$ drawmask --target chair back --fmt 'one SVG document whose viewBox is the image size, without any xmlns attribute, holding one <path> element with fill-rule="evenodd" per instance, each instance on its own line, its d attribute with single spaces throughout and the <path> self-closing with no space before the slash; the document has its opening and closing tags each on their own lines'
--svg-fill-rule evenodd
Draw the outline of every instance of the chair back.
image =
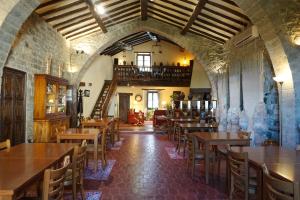
<svg viewBox="0 0 300 200">
<path fill-rule="evenodd" d="M 45 170 L 44 174 L 43 189 L 43 200 L 48 200 L 50 199 L 59 200 L 63 199 L 64 185 L 64 181 L 66 176 L 66 172 L 69 166 L 70 162 L 70 157 L 68 156 L 66 156 L 64 160 L 63 165 L 61 168 L 55 169 L 49 169 Z"/>
<path fill-rule="evenodd" d="M 188 145 L 188 149 L 189 155 L 188 153 L 189 159 L 193 159 L 195 156 L 196 150 L 199 149 L 199 144 L 198 140 L 195 135 L 192 134 L 194 133 L 189 133 L 185 134 L 187 135 L 188 144 L 187 147 Z"/>
<path fill-rule="evenodd" d="M 10 140 L 8 138 L 6 141 L 0 142 L 0 150 L 9 149 L 11 146 Z"/>
<path fill-rule="evenodd" d="M 239 153 L 237 152 L 233 152 L 228 144 L 227 148 L 230 174 L 231 187 L 230 192 L 230 199 L 232 199 L 233 192 L 236 190 L 243 191 L 245 195 L 245 199 L 248 199 L 248 193 L 249 177 L 248 158 L 248 153 L 246 152 Z"/>
<path fill-rule="evenodd" d="M 72 168 L 73 172 L 75 176 L 72 177 L 79 177 L 81 182 L 83 181 L 83 177 L 85 162 L 86 160 L 87 144 L 86 140 L 84 140 L 81 145 L 82 146 L 75 146 L 73 157 Z"/>
<path fill-rule="evenodd" d="M 269 200 L 273 200 L 277 199 L 284 200 L 299 200 L 300 198 L 300 194 L 299 183 L 297 182 L 291 182 L 282 180 L 275 177 L 270 174 L 266 164 L 263 164 L 262 166 L 264 174 L 263 176 L 264 190 L 264 199 Z"/>
</svg>

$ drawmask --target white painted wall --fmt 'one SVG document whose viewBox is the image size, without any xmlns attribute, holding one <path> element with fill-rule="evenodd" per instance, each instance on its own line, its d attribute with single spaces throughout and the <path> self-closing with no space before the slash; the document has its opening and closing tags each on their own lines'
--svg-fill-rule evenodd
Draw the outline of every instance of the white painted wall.
<svg viewBox="0 0 300 200">
<path fill-rule="evenodd" d="M 113 62 L 111 57 L 109 56 L 99 56 L 95 58 L 95 59 L 92 63 L 90 68 L 89 69 L 85 74 L 82 79 L 81 82 L 85 82 L 85 87 L 81 87 L 82 90 L 90 90 L 90 97 L 84 97 L 83 100 L 83 116 L 88 117 L 91 113 L 94 106 L 101 91 L 104 83 L 104 80 L 112 80 L 113 70 Z M 93 84 L 91 85 L 93 86 L 89 86 L 89 83 Z M 112 101 L 112 105 L 114 105 L 113 103 Z"/>
</svg>

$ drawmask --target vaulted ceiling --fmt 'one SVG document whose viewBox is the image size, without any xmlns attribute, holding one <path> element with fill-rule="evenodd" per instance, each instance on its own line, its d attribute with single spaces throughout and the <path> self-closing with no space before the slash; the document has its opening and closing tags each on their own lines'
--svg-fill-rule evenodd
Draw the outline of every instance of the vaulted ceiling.
<svg viewBox="0 0 300 200">
<path fill-rule="evenodd" d="M 193 33 L 222 44 L 246 28 L 251 22 L 242 10 L 231 0 L 95 0 L 48 0 L 42 4 L 36 9 L 36 13 L 38 14 L 64 37 L 71 40 L 91 34 L 95 32 L 101 32 L 106 33 L 108 27 L 114 26 L 136 18 L 141 18 L 141 20 L 147 20 L 148 17 L 173 25 L 179 28 L 182 34 L 189 32 Z M 96 5 L 100 5 L 105 9 L 105 14 L 98 14 L 95 10 Z"/>
<path fill-rule="evenodd" d="M 154 33 L 148 32 L 137 32 L 139 33 L 135 33 L 123 38 L 120 40 L 116 42 L 104 50 L 99 54 L 104 55 L 108 55 L 112 56 L 125 50 L 132 50 L 132 47 L 151 41 L 155 42 L 153 46 L 159 47 L 160 46 L 159 42 L 162 41 L 164 41 L 172 44 L 177 46 L 182 49 L 184 49 L 172 41 L 164 37 Z"/>
</svg>

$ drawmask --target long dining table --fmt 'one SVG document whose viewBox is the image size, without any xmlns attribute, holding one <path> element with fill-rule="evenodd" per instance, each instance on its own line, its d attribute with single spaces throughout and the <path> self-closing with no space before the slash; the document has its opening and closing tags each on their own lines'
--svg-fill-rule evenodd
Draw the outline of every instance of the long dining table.
<svg viewBox="0 0 300 200">
<path fill-rule="evenodd" d="M 249 146 L 250 144 L 250 138 L 246 136 L 243 134 L 238 133 L 222 132 L 194 132 L 193 134 L 197 137 L 198 141 L 204 145 L 205 163 L 205 180 L 207 185 L 209 182 L 209 156 L 210 146 L 213 145 L 224 145 L 228 144 L 230 145 Z"/>
<path fill-rule="evenodd" d="M 288 149 L 276 146 L 269 146 L 265 147 L 261 146 L 259 147 L 231 147 L 232 150 L 236 152 L 248 152 L 249 165 L 251 168 L 256 170 L 257 174 L 257 179 L 258 183 L 257 188 L 257 192 L 259 199 L 263 199 L 263 177 L 262 164 L 266 164 L 271 174 L 281 179 L 287 180 L 292 182 L 297 181 L 295 182 L 300 182 L 300 152 L 293 149 Z"/>
<path fill-rule="evenodd" d="M 194 131 L 216 131 L 218 128 L 217 124 L 213 124 L 203 123 L 196 122 L 190 123 L 191 122 L 187 123 L 182 123 L 179 125 L 182 130 L 188 130 L 189 132 Z"/>
<path fill-rule="evenodd" d="M 102 131 L 97 128 L 70 128 L 61 133 L 57 134 L 57 143 L 59 143 L 63 140 L 89 140 L 93 141 L 94 151 L 94 171 L 96 172 L 98 168 L 98 141 L 99 135 L 103 132 L 103 128 Z M 103 162 L 105 166 L 106 165 L 106 161 L 102 159 L 102 164 Z"/>
<path fill-rule="evenodd" d="M 56 165 L 58 163 L 63 160 L 64 156 L 72 154 L 74 146 L 74 144 L 66 144 L 44 143 L 35 143 L 31 144 L 23 144 L 17 145 L 8 149 L 0 151 L 0 200 L 10 200 L 15 199 L 18 193 L 34 182 L 42 179 L 44 171 L 49 168 Z"/>
<path fill-rule="evenodd" d="M 93 119 L 87 120 L 82 121 L 81 124 L 82 128 L 102 128 L 108 126 L 108 125 L 111 120 L 106 118 L 105 119 L 101 119 L 97 120 Z"/>
</svg>

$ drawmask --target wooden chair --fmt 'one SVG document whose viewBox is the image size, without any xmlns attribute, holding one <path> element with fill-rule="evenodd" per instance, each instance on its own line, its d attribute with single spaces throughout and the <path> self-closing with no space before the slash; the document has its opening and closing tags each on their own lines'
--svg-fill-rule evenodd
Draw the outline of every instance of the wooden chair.
<svg viewBox="0 0 300 200">
<path fill-rule="evenodd" d="M 278 200 L 276 199 L 285 200 L 299 200 L 300 198 L 300 190 L 299 183 L 297 182 L 291 182 L 282 180 L 275 177 L 270 174 L 266 164 L 262 164 L 263 172 L 263 189 L 264 187 L 263 199 L 268 200 Z"/>
<path fill-rule="evenodd" d="M 183 143 L 183 154 L 185 157 L 185 151 L 187 143 L 187 138 L 186 133 L 188 132 L 184 130 L 184 133 L 181 129 L 179 125 L 175 127 L 175 137 L 177 140 L 177 144 L 176 149 L 178 152 L 179 154 L 182 146 Z"/>
<path fill-rule="evenodd" d="M 83 187 L 83 182 L 84 170 L 86 158 L 87 143 L 85 139 L 80 146 L 75 146 L 74 153 L 73 152 L 72 162 L 69 169 L 67 171 L 66 179 L 64 183 L 65 186 L 73 185 L 72 186 L 73 200 L 77 199 L 77 188 L 81 189 L 80 190 L 82 200 L 83 199 L 85 199 L 85 193 Z"/>
<path fill-rule="evenodd" d="M 99 153 L 101 158 L 102 164 L 102 166 L 106 166 L 107 161 L 106 158 L 106 150 L 107 134 L 107 128 L 102 128 L 102 135 L 101 133 L 98 145 L 98 155 Z M 91 153 L 95 152 L 94 151 L 94 145 L 89 145 L 88 143 L 87 150 L 87 154 Z M 86 165 L 88 165 L 88 158 L 89 160 L 88 154 L 86 157 Z"/>
<path fill-rule="evenodd" d="M 70 161 L 70 157 L 68 156 L 66 156 L 64 160 L 63 165 L 61 168 L 55 169 L 49 169 L 45 170 L 44 174 L 42 200 L 51 200 L 49 199 L 59 200 L 63 199 L 64 187 L 64 183 L 66 175 L 66 172 L 69 167 Z"/>
<path fill-rule="evenodd" d="M 229 144 L 227 150 L 228 152 L 229 169 L 230 175 L 230 199 L 236 199 L 232 196 L 239 194 L 239 192 L 245 193 L 244 194 L 244 199 L 247 200 L 249 199 L 249 193 L 251 194 L 255 194 L 257 184 L 256 181 L 255 177 L 251 178 L 249 178 L 248 152 L 239 153 L 231 151 Z"/>
<path fill-rule="evenodd" d="M 187 143 L 188 151 L 187 166 L 187 170 L 188 172 L 191 168 L 191 172 L 192 178 L 194 178 L 195 166 L 198 164 L 200 164 L 200 161 L 204 161 L 205 157 L 204 151 L 200 149 L 200 146 L 198 140 L 195 135 L 194 135 L 191 133 L 187 133 Z M 209 155 L 211 163 L 213 164 L 214 160 L 214 152 L 210 152 L 212 153 Z"/>
<path fill-rule="evenodd" d="M 10 140 L 8 138 L 6 141 L 2 142 L 0 142 L 0 150 L 9 149 L 11 146 Z"/>
</svg>

